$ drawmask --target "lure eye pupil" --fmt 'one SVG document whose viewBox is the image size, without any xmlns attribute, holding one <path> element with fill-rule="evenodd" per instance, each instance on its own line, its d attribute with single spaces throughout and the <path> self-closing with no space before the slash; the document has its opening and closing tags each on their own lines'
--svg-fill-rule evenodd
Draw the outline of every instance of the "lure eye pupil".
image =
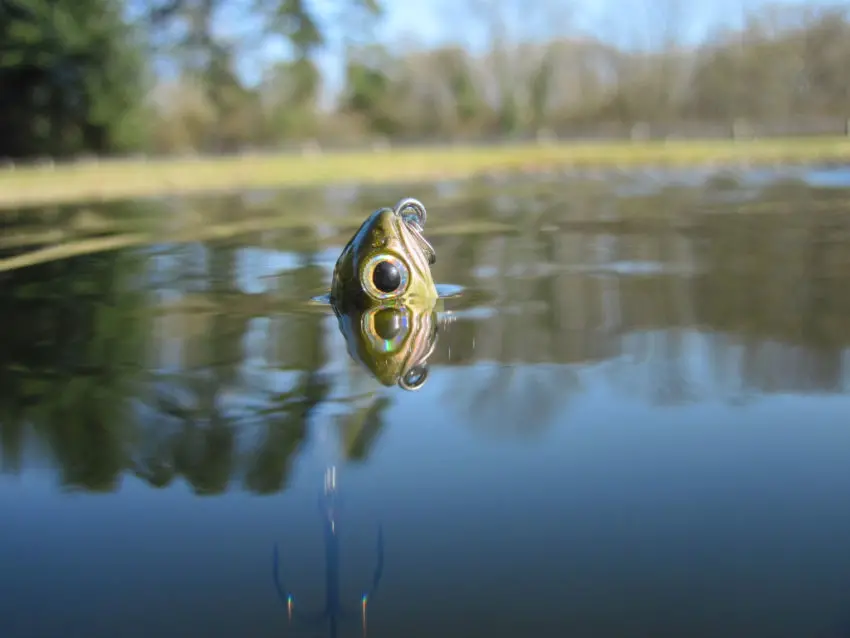
<svg viewBox="0 0 850 638">
<path fill-rule="evenodd" d="M 384 293 L 390 293 L 398 289 L 402 281 L 401 273 L 396 265 L 389 261 L 381 261 L 375 266 L 372 276 L 373 283 L 378 290 Z"/>
</svg>

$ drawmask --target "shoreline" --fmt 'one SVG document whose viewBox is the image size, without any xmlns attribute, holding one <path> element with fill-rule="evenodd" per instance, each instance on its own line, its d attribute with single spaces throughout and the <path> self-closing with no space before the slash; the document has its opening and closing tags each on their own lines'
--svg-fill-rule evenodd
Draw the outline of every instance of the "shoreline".
<svg viewBox="0 0 850 638">
<path fill-rule="evenodd" d="M 169 196 L 194 195 L 252 189 L 279 189 L 367 184 L 374 185 L 465 179 L 504 174 L 532 174 L 558 170 L 658 168 L 723 168 L 850 163 L 850 137 L 821 137 L 742 141 L 724 140 L 686 140 L 650 142 L 597 142 L 509 145 L 491 147 L 473 146 L 395 149 L 349 152 L 336 151 L 313 155 L 288 154 L 162 159 L 108 160 L 0 169 L 0 209 Z"/>
</svg>

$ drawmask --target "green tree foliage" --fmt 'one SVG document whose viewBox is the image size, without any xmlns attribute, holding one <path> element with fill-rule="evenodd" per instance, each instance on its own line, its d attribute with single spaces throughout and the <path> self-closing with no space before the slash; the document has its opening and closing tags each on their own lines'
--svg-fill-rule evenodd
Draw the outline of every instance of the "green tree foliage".
<svg viewBox="0 0 850 638">
<path fill-rule="evenodd" d="M 350 56 L 346 69 L 346 88 L 341 104 L 342 111 L 353 115 L 365 123 L 367 130 L 383 135 L 391 135 L 397 131 L 397 124 L 392 106 L 392 83 L 385 70 L 387 59 L 386 51 L 377 47 L 370 47 L 358 56 Z"/>
<path fill-rule="evenodd" d="M 144 133 L 139 117 L 144 93 L 142 60 L 135 32 L 124 20 L 121 0 L 75 0 L 71 2 L 55 2 L 51 0 L 0 0 L 0 156 L 23 157 L 42 155 L 62 157 L 85 151 L 100 153 L 130 148 L 139 143 Z"/>
</svg>

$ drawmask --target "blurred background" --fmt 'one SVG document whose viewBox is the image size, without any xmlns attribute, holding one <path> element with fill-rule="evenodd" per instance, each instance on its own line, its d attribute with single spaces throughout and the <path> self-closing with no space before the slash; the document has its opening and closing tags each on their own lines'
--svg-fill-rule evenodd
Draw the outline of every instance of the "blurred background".
<svg viewBox="0 0 850 638">
<path fill-rule="evenodd" d="M 850 27 L 846 3 L 809 2 L 642 0 L 595 2 L 588 0 L 436 0 L 425 3 L 383 0 L 1 0 L 0 11 L 0 157 L 23 158 L 132 154 L 219 154 L 370 145 L 558 137 L 608 138 L 845 135 L 850 114 Z"/>
</svg>

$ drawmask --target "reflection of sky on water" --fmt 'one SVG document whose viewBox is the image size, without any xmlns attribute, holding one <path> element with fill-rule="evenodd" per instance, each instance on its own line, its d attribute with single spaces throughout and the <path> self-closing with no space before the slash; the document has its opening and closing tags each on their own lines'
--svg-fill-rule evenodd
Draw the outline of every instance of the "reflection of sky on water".
<svg viewBox="0 0 850 638">
<path fill-rule="evenodd" d="M 273 249 L 248 246 L 250 247 L 240 247 L 236 254 L 237 261 L 236 272 L 236 283 L 240 290 L 248 294 L 267 292 L 275 290 L 273 278 L 281 273 L 294 270 L 302 264 L 304 257 L 293 253 L 281 252 Z M 339 251 L 338 247 L 332 247 L 310 255 L 311 262 L 325 268 L 327 272 L 328 282 Z"/>
<path fill-rule="evenodd" d="M 843 166 L 838 167 L 815 169 L 811 169 L 806 172 L 805 181 L 810 185 L 816 187 L 834 187 L 845 188 L 850 186 L 850 168 Z"/>
<path fill-rule="evenodd" d="M 208 279 L 210 251 L 231 251 L 235 260 L 234 284 L 238 290 L 247 294 L 256 294 L 276 291 L 274 280 L 280 274 L 293 271 L 302 265 L 304 257 L 295 253 L 254 246 L 213 247 L 195 242 L 163 247 L 150 258 L 148 268 L 150 275 L 149 287 L 160 302 L 177 301 L 185 294 L 208 291 L 216 285 Z M 340 248 L 332 247 L 310 255 L 312 261 L 327 270 L 328 279 Z"/>
<path fill-rule="evenodd" d="M 845 426 L 850 398 L 775 396 L 741 408 L 711 400 L 659 410 L 629 395 L 612 398 L 603 384 L 587 383 L 536 437 L 501 439 L 466 426 L 441 399 L 454 376 L 441 368 L 423 390 L 394 403 L 387 416 L 389 426 L 365 466 L 341 468 L 340 480 L 346 495 L 342 544 L 346 595 L 352 596 L 372 567 L 375 521 L 382 519 L 388 540 L 384 589 L 370 611 L 370 635 L 442 635 L 468 627 L 472 636 L 505 636 L 531 626 L 550 633 L 582 626 L 617 635 L 638 621 L 691 635 L 738 635 L 755 621 L 761 631 L 747 635 L 805 636 L 807 628 L 828 626 L 845 603 L 839 594 L 850 580 L 850 558 L 841 549 L 850 530 L 846 496 L 850 488 L 845 458 L 850 432 Z M 62 496 L 46 476 L 33 472 L 0 484 L 0 507 L 18 526 L 0 547 L 2 611 L 15 620 L 37 610 L 40 629 L 69 623 L 71 636 L 82 635 L 95 599 L 104 632 L 135 619 L 123 636 L 178 635 L 181 625 L 215 637 L 248 632 L 257 636 L 281 635 L 286 614 L 274 596 L 268 573 L 268 549 L 275 540 L 287 547 L 287 563 L 305 600 L 322 600 L 322 549 L 316 521 L 316 493 L 326 456 L 315 439 L 296 460 L 293 488 L 272 498 L 250 497 L 236 490 L 209 500 L 194 497 L 182 483 L 157 492 L 128 477 L 118 494 Z M 475 628 L 467 625 L 470 612 L 477 611 Z M 14 591 L 16 609 L 6 609 Z"/>
<path fill-rule="evenodd" d="M 732 203 L 749 200 L 758 194 L 762 188 L 779 179 L 795 179 L 815 188 L 845 188 L 850 186 L 850 171 L 845 167 L 828 167 L 792 166 L 767 168 L 763 167 L 756 167 L 745 170 L 722 170 L 709 166 L 695 168 L 648 168 L 628 169 L 619 173 L 613 185 L 617 195 L 623 197 L 648 196 L 668 187 L 699 187 L 705 185 L 708 180 L 726 176 L 734 180 L 735 187 L 722 193 L 714 193 L 713 200 Z M 600 182 L 605 178 L 599 177 Z"/>
</svg>

